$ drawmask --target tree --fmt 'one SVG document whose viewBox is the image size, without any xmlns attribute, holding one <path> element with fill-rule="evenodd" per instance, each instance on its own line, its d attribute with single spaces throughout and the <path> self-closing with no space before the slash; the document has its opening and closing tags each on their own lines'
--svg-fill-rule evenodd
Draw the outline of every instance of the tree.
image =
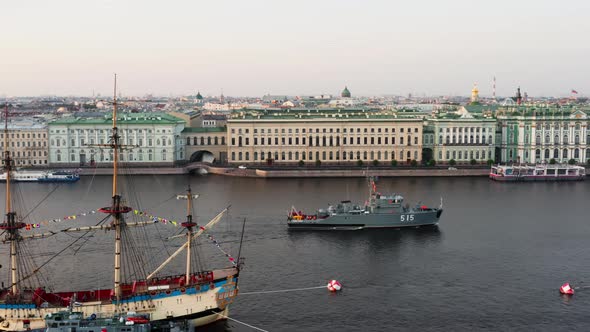
<svg viewBox="0 0 590 332">
<path fill-rule="evenodd" d="M 428 167 L 432 167 L 436 166 L 436 161 L 433 159 L 432 159 L 428 161 L 427 164 Z"/>
<path fill-rule="evenodd" d="M 551 158 L 549 162 L 549 164 L 553 164 L 551 165 L 556 164 L 556 160 L 553 158 Z"/>
<path fill-rule="evenodd" d="M 412 159 L 410 163 L 412 167 L 416 167 L 418 166 L 418 162 L 414 159 Z"/>
<path fill-rule="evenodd" d="M 315 162 L 316 167 L 320 167 L 322 162 L 320 161 L 322 160 L 317 159 Z"/>
<path fill-rule="evenodd" d="M 449 159 L 449 165 L 454 166 L 456 165 L 456 163 L 455 159 L 451 159 L 450 161 Z"/>
<path fill-rule="evenodd" d="M 487 165 L 490 166 L 494 164 L 494 160 L 492 159 L 488 159 L 487 161 Z"/>
<path fill-rule="evenodd" d="M 396 167 L 398 164 L 397 160 L 393 159 L 391 162 L 391 166 L 394 167 Z M 590 164 L 590 160 L 589 158 L 589 162 Z"/>
<path fill-rule="evenodd" d="M 303 160 L 299 160 L 298 165 L 299 163 L 299 167 L 303 167 L 304 165 L 305 164 Z"/>
<path fill-rule="evenodd" d="M 360 159 L 357 160 L 357 165 L 358 167 L 362 167 L 363 165 L 363 161 Z"/>
<path fill-rule="evenodd" d="M 477 163 L 477 161 L 475 159 L 471 159 L 470 162 L 471 165 L 476 165 Z"/>
<path fill-rule="evenodd" d="M 373 162 L 373 166 L 378 166 L 379 165 L 379 161 L 377 160 L 373 160 L 372 164 Z"/>
<path fill-rule="evenodd" d="M 571 158 L 568 162 L 569 165 L 575 165 L 576 164 L 576 160 L 572 158 L 572 160 Z"/>
</svg>

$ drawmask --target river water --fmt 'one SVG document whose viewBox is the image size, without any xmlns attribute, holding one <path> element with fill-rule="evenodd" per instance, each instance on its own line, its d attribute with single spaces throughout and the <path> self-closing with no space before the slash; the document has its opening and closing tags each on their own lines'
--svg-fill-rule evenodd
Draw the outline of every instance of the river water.
<svg viewBox="0 0 590 332">
<path fill-rule="evenodd" d="M 242 293 L 323 286 L 332 278 L 344 284 L 341 292 L 332 295 L 324 288 L 292 292 L 240 295 L 231 308 L 231 317 L 268 331 L 364 331 L 409 330 L 432 331 L 499 330 L 524 331 L 589 330 L 590 289 L 579 289 L 573 298 L 559 296 L 558 287 L 567 280 L 576 286 L 590 286 L 590 227 L 588 220 L 590 182 L 562 183 L 496 183 L 484 178 L 382 178 L 377 182 L 381 193 L 397 192 L 404 195 L 407 202 L 437 205 L 444 198 L 444 211 L 438 228 L 423 229 L 325 232 L 288 232 L 286 226 L 286 212 L 292 206 L 307 212 L 346 199 L 361 202 L 366 200 L 367 186 L 364 179 L 256 179 L 193 175 L 189 176 L 138 176 L 124 188 L 136 208 L 164 217 L 180 219 L 185 215 L 184 202 L 171 199 L 190 183 L 194 191 L 200 194 L 196 207 L 201 225 L 230 203 L 230 213 L 209 233 L 222 243 L 222 248 L 236 257 L 242 220 L 247 219 L 242 254 L 246 263 L 239 280 Z M 52 192 L 31 214 L 32 222 L 41 222 L 91 210 L 109 203 L 111 181 L 109 177 L 85 177 L 76 184 L 22 184 L 17 187 L 17 206 L 28 211 Z M 97 236 L 47 264 L 47 273 L 58 289 L 67 289 L 70 285 L 108 287 L 112 279 L 112 241 L 102 239 Z M 33 241 L 37 265 L 76 238 L 63 237 L 42 242 Z M 208 240 L 202 239 L 199 246 L 207 263 L 218 267 L 230 264 Z M 97 214 L 44 225 L 30 233 L 69 227 L 77 223 L 88 225 L 97 223 Z M 228 321 L 206 327 L 206 331 L 255 331 L 236 322 Z M 161 226 L 156 234 L 161 237 L 179 232 L 171 225 Z M 159 242 L 155 240 L 143 246 L 157 248 Z M 182 271 L 182 261 L 175 266 Z"/>
</svg>

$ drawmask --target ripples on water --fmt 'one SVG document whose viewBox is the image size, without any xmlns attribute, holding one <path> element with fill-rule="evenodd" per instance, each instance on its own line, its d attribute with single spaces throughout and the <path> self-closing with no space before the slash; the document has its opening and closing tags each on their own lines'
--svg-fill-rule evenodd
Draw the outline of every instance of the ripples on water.
<svg viewBox="0 0 590 332">
<path fill-rule="evenodd" d="M 557 289 L 565 280 L 577 285 L 590 284 L 590 229 L 587 210 L 590 182 L 508 184 L 491 182 L 484 178 L 427 178 L 381 179 L 378 184 L 382 193 L 401 192 L 411 204 L 420 200 L 429 205 L 437 205 L 443 196 L 445 208 L 439 228 L 342 232 L 288 232 L 285 224 L 287 211 L 292 205 L 301 210 L 313 210 L 346 199 L 362 202 L 366 199 L 367 187 L 364 179 L 277 179 L 271 180 L 192 176 L 190 180 L 193 190 L 202 195 L 196 204 L 202 224 L 228 204 L 232 204 L 230 216 L 218 225 L 212 233 L 236 256 L 242 218 L 248 218 L 243 253 L 247 260 L 239 282 L 242 292 L 321 286 L 331 279 L 339 279 L 345 288 L 338 295 L 319 289 L 298 292 L 240 296 L 231 309 L 232 317 L 270 331 L 372 331 L 403 330 L 438 331 L 483 330 L 552 331 L 590 328 L 590 290 L 579 290 L 573 298 L 560 298 Z M 106 275 L 101 287 L 110 285 L 112 258 L 110 254 L 111 242 L 93 237 L 88 245 L 50 269 L 57 284 L 88 284 L 96 273 Z M 91 179 L 87 177 L 72 185 L 64 185 L 32 215 L 38 220 L 60 217 L 66 214 L 102 206 L 109 201 L 110 178 L 100 177 L 93 180 L 93 190 L 87 190 Z M 184 214 L 183 202 L 168 199 L 186 188 L 187 176 L 153 177 L 136 177 L 132 186 L 141 198 L 141 208 L 181 219 Z M 51 185 L 27 184 L 19 186 L 30 208 L 50 190 Z M 232 322 L 223 322 L 203 329 L 209 331 L 252 331 L 248 327 Z M 61 242 L 53 240 L 48 244 L 36 245 L 40 256 L 58 251 Z M 207 257 L 216 255 L 205 240 L 200 245 Z M 75 280 L 66 277 L 71 274 L 80 275 L 79 263 L 89 267 Z M 222 265 L 228 262 L 217 256 L 215 262 Z"/>
</svg>

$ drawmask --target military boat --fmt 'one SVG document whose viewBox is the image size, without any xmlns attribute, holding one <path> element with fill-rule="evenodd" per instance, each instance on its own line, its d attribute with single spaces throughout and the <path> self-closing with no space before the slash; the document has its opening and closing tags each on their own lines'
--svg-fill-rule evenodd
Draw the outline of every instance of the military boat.
<svg viewBox="0 0 590 332">
<path fill-rule="evenodd" d="M 413 227 L 437 225 L 443 211 L 442 197 L 439 207 L 432 208 L 420 203 L 412 207 L 408 204 L 404 204 L 404 198 L 401 194 L 383 195 L 377 191 L 375 179 L 369 178 L 369 198 L 364 205 L 353 204 L 350 200 L 345 200 L 334 206 L 330 205 L 327 209 L 320 209 L 315 213 L 307 214 L 292 207 L 288 215 L 288 226 L 290 230 L 358 230 L 368 228 L 390 228 Z"/>
</svg>

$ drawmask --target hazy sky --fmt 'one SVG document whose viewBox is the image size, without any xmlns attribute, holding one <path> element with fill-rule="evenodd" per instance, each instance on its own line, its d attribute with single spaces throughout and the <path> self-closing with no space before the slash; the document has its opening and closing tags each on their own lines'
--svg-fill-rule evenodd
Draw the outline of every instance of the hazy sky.
<svg viewBox="0 0 590 332">
<path fill-rule="evenodd" d="M 218 95 L 223 88 L 224 95 L 303 94 L 338 93 L 347 84 L 353 95 L 403 94 L 455 94 L 468 95 L 474 83 L 478 83 L 482 95 L 491 95 L 492 76 L 497 76 L 497 95 L 512 95 L 519 84 L 530 95 L 566 95 L 573 89 L 590 96 L 590 1 L 500 0 L 489 1 L 439 0 L 376 1 L 366 0 L 269 0 L 116 1 L 44 0 L 0 1 L 0 96 L 49 94 L 70 95 L 112 94 L 112 73 L 119 73 L 120 91 L 125 95 L 202 93 L 206 95 Z"/>
</svg>

